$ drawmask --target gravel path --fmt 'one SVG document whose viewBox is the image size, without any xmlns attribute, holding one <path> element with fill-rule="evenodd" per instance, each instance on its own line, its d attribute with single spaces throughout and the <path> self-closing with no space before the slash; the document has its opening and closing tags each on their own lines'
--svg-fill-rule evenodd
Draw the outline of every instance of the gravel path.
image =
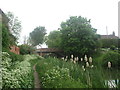
<svg viewBox="0 0 120 90">
<path fill-rule="evenodd" d="M 38 74 L 36 71 L 36 63 L 33 67 L 34 73 L 34 88 L 38 90 L 40 90 L 40 82 Z"/>
</svg>

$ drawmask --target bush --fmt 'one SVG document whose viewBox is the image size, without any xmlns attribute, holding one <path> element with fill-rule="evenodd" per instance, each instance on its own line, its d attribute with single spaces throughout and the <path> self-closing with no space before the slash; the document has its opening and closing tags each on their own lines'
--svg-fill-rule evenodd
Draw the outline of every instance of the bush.
<svg viewBox="0 0 120 90">
<path fill-rule="evenodd" d="M 119 65 L 120 67 L 120 59 L 119 61 L 120 57 L 120 54 L 117 52 L 110 51 L 105 54 L 104 55 L 102 59 L 102 63 L 101 61 L 102 65 L 102 66 L 107 67 L 107 63 L 110 62 L 112 63 L 112 67 L 118 68 Z"/>
<path fill-rule="evenodd" d="M 9 51 L 8 54 L 9 52 L 10 58 L 13 60 L 11 62 L 13 63 L 17 61 L 23 61 L 23 56 L 21 55 L 19 55 Z"/>
<path fill-rule="evenodd" d="M 2 52 L 2 64 L 1 62 L 2 68 L 1 67 L 2 73 L 2 82 L 0 82 L 0 83 L 2 86 L 1 88 L 4 90 L 6 90 L 12 88 L 22 88 L 19 90 L 26 88 L 34 88 L 34 84 L 33 81 L 34 83 L 33 72 L 33 65 L 30 63 L 33 62 L 35 63 L 35 59 L 36 59 L 38 58 L 34 55 L 27 55 L 23 56 L 24 58 L 24 60 L 20 62 L 16 63 L 15 67 L 14 68 L 10 68 L 13 66 L 11 61 L 13 60 L 9 57 L 12 57 L 6 52 Z"/>
<path fill-rule="evenodd" d="M 102 43 L 102 47 L 105 48 L 110 48 L 112 46 L 118 47 L 118 39 L 101 39 L 100 42 Z"/>
<path fill-rule="evenodd" d="M 111 45 L 110 48 L 111 50 L 115 50 L 117 48 L 113 45 Z"/>
<path fill-rule="evenodd" d="M 33 53 L 34 49 L 32 46 L 25 44 L 22 45 L 18 47 L 20 47 L 20 54 L 25 55 L 25 54 L 29 54 Z"/>
<path fill-rule="evenodd" d="M 11 64 L 12 59 L 11 59 L 9 54 L 6 52 L 2 52 L 2 65 L 1 63 L 2 67 L 2 89 L 4 90 L 10 88 L 33 88 L 33 83 L 34 85 L 33 80 L 33 74 L 32 67 L 33 67 L 30 62 L 31 59 L 35 59 L 38 58 L 34 56 L 30 56 L 28 55 L 24 56 L 24 60 L 22 62 L 16 63 L 15 67 L 14 68 L 10 68 L 12 67 L 12 62 Z M 1 85 L 1 81 L 0 83 Z"/>
</svg>

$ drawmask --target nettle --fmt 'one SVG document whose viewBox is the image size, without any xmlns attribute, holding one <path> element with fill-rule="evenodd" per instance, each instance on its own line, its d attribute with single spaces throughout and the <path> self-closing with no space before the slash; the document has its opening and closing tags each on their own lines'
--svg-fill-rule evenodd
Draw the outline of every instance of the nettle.
<svg viewBox="0 0 120 90">
<path fill-rule="evenodd" d="M 15 67 L 13 68 L 15 69 L 10 69 L 12 64 L 11 63 L 11 59 L 9 58 L 9 54 L 5 52 L 3 52 L 2 55 L 2 88 L 31 88 L 33 87 L 32 82 L 33 82 L 31 76 L 32 71 L 31 69 L 29 60 L 34 58 L 35 57 L 31 57 L 27 59 L 26 57 L 25 59 L 27 60 L 21 61 L 23 62 L 16 63 Z M 28 55 L 27 57 L 29 57 Z"/>
</svg>

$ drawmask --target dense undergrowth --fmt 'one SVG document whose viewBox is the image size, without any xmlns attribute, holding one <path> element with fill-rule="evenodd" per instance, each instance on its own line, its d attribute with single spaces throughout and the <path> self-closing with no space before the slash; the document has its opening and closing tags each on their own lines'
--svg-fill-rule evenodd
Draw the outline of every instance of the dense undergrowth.
<svg viewBox="0 0 120 90">
<path fill-rule="evenodd" d="M 2 82 L 0 82 L 2 85 L 2 87 L 3 89 L 8 88 L 34 88 L 33 65 L 34 66 L 36 63 L 36 69 L 39 75 L 40 80 L 41 82 L 42 88 L 107 88 L 108 86 L 105 82 L 105 80 L 119 79 L 118 76 L 119 74 L 115 72 L 111 75 L 110 71 L 115 71 L 116 67 L 115 66 L 120 63 L 118 63 L 114 62 L 118 59 L 115 57 L 120 55 L 118 53 L 109 51 L 111 52 L 103 52 L 93 57 L 93 61 L 91 66 L 87 67 L 85 67 L 86 62 L 80 61 L 75 63 L 70 60 L 65 61 L 65 60 L 54 58 L 48 57 L 50 58 L 44 58 L 34 55 L 26 55 L 18 56 L 11 53 L 2 52 Z M 108 69 L 106 64 L 107 64 L 108 61 L 112 62 L 112 66 L 114 66 L 110 68 L 112 69 Z M 19 58 L 19 59 L 16 58 L 20 57 Z M 84 68 L 83 66 L 84 64 Z"/>
<path fill-rule="evenodd" d="M 2 71 L 2 83 L 1 81 L 2 87 L 3 89 L 10 88 L 34 88 L 34 85 L 33 80 L 34 82 L 33 73 L 33 68 L 32 70 L 33 65 L 30 63 L 33 61 L 36 59 L 37 59 L 37 57 L 33 55 L 27 55 L 23 56 L 23 60 L 21 61 L 20 61 L 16 59 L 16 61 L 14 61 L 14 67 L 12 66 L 13 64 L 12 60 L 11 55 L 6 52 L 2 52 L 2 69 L 1 67 Z M 17 58 L 17 55 L 16 56 Z"/>
<path fill-rule="evenodd" d="M 84 71 L 79 64 L 75 64 L 71 62 L 68 61 L 68 62 L 63 61 L 60 59 L 47 58 L 47 59 L 42 60 L 38 62 L 36 69 L 37 67 L 37 71 L 39 74 L 40 79 L 42 82 L 42 87 L 45 88 L 103 88 L 107 87 L 104 82 L 104 72 L 103 74 L 100 70 L 99 71 L 97 67 L 91 68 L 86 68 L 86 70 Z"/>
</svg>

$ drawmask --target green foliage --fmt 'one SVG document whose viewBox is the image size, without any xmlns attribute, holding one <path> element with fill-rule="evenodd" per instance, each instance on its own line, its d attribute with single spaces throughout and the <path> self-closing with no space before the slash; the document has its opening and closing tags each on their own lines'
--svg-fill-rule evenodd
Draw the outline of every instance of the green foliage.
<svg viewBox="0 0 120 90">
<path fill-rule="evenodd" d="M 71 79 L 73 78 L 69 75 L 69 69 L 65 68 L 53 67 L 54 68 L 47 71 L 46 72 L 44 77 L 42 77 L 43 81 L 43 83 L 42 81 L 43 87 L 49 88 L 47 87 L 52 88 L 62 88 L 60 87 L 69 88 L 82 88 L 86 86 L 84 85 L 79 81 L 80 82 L 73 80 L 75 79 Z M 58 81 L 60 82 L 55 82 Z"/>
<path fill-rule="evenodd" d="M 60 48 L 61 42 L 61 32 L 59 31 L 51 31 L 47 38 L 46 44 L 47 44 L 49 48 Z"/>
<path fill-rule="evenodd" d="M 24 56 L 24 60 L 22 61 L 15 60 L 19 62 L 18 63 L 17 62 L 14 68 L 10 68 L 12 67 L 12 59 L 10 58 L 11 54 L 10 56 L 7 52 L 2 52 L 2 65 L 1 63 L 2 67 L 2 89 L 17 88 L 32 88 L 34 87 L 33 83 L 34 85 L 33 81 L 34 81 L 33 77 L 33 73 L 32 68 L 33 70 L 32 66 L 34 65 L 31 65 L 30 61 L 37 58 L 35 57 L 37 56 L 28 55 Z"/>
<path fill-rule="evenodd" d="M 12 52 L 8 51 L 8 55 L 9 53 L 10 57 L 12 60 L 11 59 L 12 63 L 13 63 L 17 61 L 23 61 L 24 60 L 22 55 L 19 55 Z"/>
<path fill-rule="evenodd" d="M 31 32 L 30 35 L 31 44 L 34 46 L 42 44 L 44 41 L 44 37 L 46 33 L 46 31 L 45 27 L 39 26 L 40 27 L 36 27 L 34 30 L 34 31 Z"/>
<path fill-rule="evenodd" d="M 9 37 L 10 39 L 9 32 L 8 28 L 3 25 L 2 28 L 2 48 L 7 48 L 8 50 L 9 46 L 10 40 Z"/>
<path fill-rule="evenodd" d="M 16 39 L 17 40 L 19 38 L 21 30 L 21 23 L 18 19 L 18 17 L 15 17 L 13 13 L 11 12 L 9 12 L 6 14 L 9 20 L 8 24 L 9 26 L 10 31 L 12 34 Z"/>
<path fill-rule="evenodd" d="M 3 25 L 2 26 L 2 48 L 5 49 L 9 49 L 10 44 L 11 45 L 15 45 L 16 38 L 11 34 L 7 26 Z"/>
<path fill-rule="evenodd" d="M 40 60 L 36 67 L 39 74 L 40 79 L 42 83 L 42 88 L 105 88 L 106 86 L 104 84 L 104 75 L 102 71 L 95 67 L 93 68 L 86 68 L 84 72 L 80 65 L 76 64 L 73 63 L 68 61 L 69 62 L 66 62 L 60 59 L 47 58 L 47 59 Z"/>
<path fill-rule="evenodd" d="M 110 48 L 111 50 L 115 50 L 116 47 L 113 45 L 111 45 Z"/>
<path fill-rule="evenodd" d="M 105 48 L 110 48 L 112 46 L 118 47 L 118 39 L 101 39 L 100 42 L 102 43 L 102 47 Z"/>
<path fill-rule="evenodd" d="M 36 68 L 37 68 L 37 72 L 38 72 L 40 76 L 40 80 L 42 81 L 42 88 L 83 88 L 87 87 L 86 85 L 82 84 L 80 80 L 76 80 L 70 76 L 70 72 L 68 68 L 62 67 L 60 66 L 64 64 L 65 63 L 56 59 L 50 58 L 49 59 L 45 59 L 40 61 L 37 65 Z"/>
<path fill-rule="evenodd" d="M 70 20 L 69 18 L 65 23 L 64 21 L 61 25 L 61 30 L 60 30 L 62 34 L 61 36 L 62 38 L 62 49 L 68 54 L 79 55 L 83 56 L 85 54 L 89 55 L 93 53 L 98 46 L 99 45 L 98 42 L 98 37 L 99 37 L 96 33 L 96 29 L 92 28 L 92 26 L 90 24 L 90 20 L 87 20 L 87 19 L 80 16 L 79 17 L 75 16 L 71 17 L 70 16 Z"/>
<path fill-rule="evenodd" d="M 24 55 L 27 54 L 32 54 L 34 50 L 35 49 L 31 46 L 26 44 L 21 45 L 19 46 L 20 50 L 20 54 Z"/>
<path fill-rule="evenodd" d="M 101 62 L 104 67 L 107 67 L 108 62 L 111 62 L 112 64 L 112 68 L 118 68 L 120 65 L 120 54 L 116 52 L 110 51 L 106 53 L 105 53 L 103 57 Z"/>
</svg>

